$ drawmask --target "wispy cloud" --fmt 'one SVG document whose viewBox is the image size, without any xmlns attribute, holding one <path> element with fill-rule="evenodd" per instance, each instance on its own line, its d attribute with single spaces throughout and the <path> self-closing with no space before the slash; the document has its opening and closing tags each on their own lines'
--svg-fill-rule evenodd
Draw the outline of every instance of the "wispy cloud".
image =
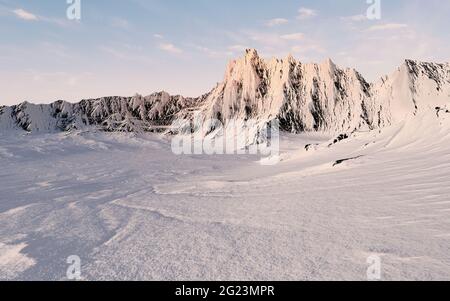
<svg viewBox="0 0 450 301">
<path fill-rule="evenodd" d="M 116 47 L 106 46 L 100 46 L 99 49 L 104 52 L 110 55 L 119 60 L 124 61 L 142 63 L 148 64 L 152 64 L 155 62 L 144 54 L 142 52 L 140 47 L 134 47 L 130 45 L 126 45 L 120 49 Z"/>
<path fill-rule="evenodd" d="M 250 48 L 250 47 L 242 45 L 232 45 L 228 47 L 229 50 L 233 52 L 243 52 L 247 49 Z"/>
<path fill-rule="evenodd" d="M 325 53 L 326 51 L 320 44 L 314 43 L 309 43 L 309 44 L 293 46 L 291 49 L 291 50 L 293 53 L 304 54 L 311 52 L 320 53 Z"/>
<path fill-rule="evenodd" d="M 266 26 L 271 27 L 273 27 L 289 23 L 289 20 L 288 20 L 284 18 L 275 18 L 266 22 Z"/>
<path fill-rule="evenodd" d="M 70 22 L 66 19 L 60 18 L 52 18 L 36 14 L 21 8 L 18 8 L 13 10 L 9 10 L 10 15 L 11 13 L 18 18 L 25 21 L 32 22 L 44 22 L 64 27 L 68 27 L 70 23 L 71 24 L 74 24 L 74 22 Z"/>
<path fill-rule="evenodd" d="M 183 49 L 180 48 L 176 46 L 172 43 L 168 41 L 165 38 L 162 34 L 155 33 L 153 36 L 156 40 L 160 40 L 159 41 L 157 45 L 158 49 L 159 49 L 167 53 L 173 54 L 176 55 L 182 54 L 184 52 Z"/>
<path fill-rule="evenodd" d="M 302 7 L 298 10 L 299 15 L 298 13 L 297 19 L 302 20 L 304 20 L 312 18 L 317 16 L 318 14 L 318 12 L 316 10 L 308 8 Z"/>
<path fill-rule="evenodd" d="M 408 28 L 408 26 L 407 24 L 397 23 L 385 23 L 387 24 L 383 24 L 371 26 L 368 30 L 369 31 L 378 31 L 391 30 L 395 30 Z"/>
<path fill-rule="evenodd" d="M 279 34 L 269 32 L 265 31 L 252 31 L 244 33 L 250 40 L 249 42 L 244 42 L 253 48 L 259 48 L 259 46 L 264 47 L 271 47 L 277 48 L 281 46 L 286 41 L 281 39 Z"/>
<path fill-rule="evenodd" d="M 303 33 L 294 33 L 290 34 L 280 35 L 281 39 L 291 41 L 296 41 L 303 40 L 305 36 L 304 35 Z"/>
<path fill-rule="evenodd" d="M 220 58 L 220 59 L 232 56 L 234 52 L 230 51 L 220 51 L 211 49 L 207 47 L 199 46 L 195 46 L 195 50 L 196 49 L 201 52 L 205 53 L 208 57 L 213 58 Z"/>
<path fill-rule="evenodd" d="M 200 94 L 222 77 L 224 62 L 231 57 L 240 57 L 246 48 L 256 48 L 263 57 L 283 57 L 290 52 L 303 61 L 317 62 L 329 56 L 342 65 L 356 67 L 364 74 L 373 78 L 395 68 L 405 57 L 422 60 L 449 61 L 450 46 L 448 36 L 450 3 L 424 6 L 409 0 L 385 1 L 383 19 L 378 21 L 368 20 L 365 14 L 367 7 L 365 3 L 332 4 L 316 3 L 309 1 L 288 1 L 281 10 L 278 2 L 271 0 L 254 7 L 252 12 L 236 11 L 234 1 L 218 1 L 210 6 L 219 10 L 236 12 L 218 21 L 216 14 L 210 14 L 202 1 L 193 1 L 190 6 L 171 5 L 161 1 L 156 6 L 152 1 L 134 0 L 126 7 L 113 0 L 106 10 L 99 0 L 89 4 L 89 10 L 79 22 L 68 20 L 65 15 L 65 1 L 60 5 L 43 4 L 45 1 L 32 1 L 0 0 L 0 22 L 9 29 L 0 44 L 0 77 L 7 80 L 12 72 L 17 72 L 24 68 L 36 68 L 42 71 L 63 70 L 77 72 L 78 68 L 98 73 L 98 81 L 82 92 L 84 96 L 143 89 L 171 89 L 183 94 Z M 11 79 L 1 92 L 0 97 L 24 98 L 28 92 L 20 87 L 27 77 L 16 76 L 13 90 Z M 50 95 L 48 89 L 58 89 L 57 95 L 67 95 L 66 91 L 54 84 L 41 82 L 34 92 L 40 98 Z M 117 79 L 112 69 L 121 70 L 120 75 L 126 80 L 113 87 L 108 81 Z M 187 27 L 185 18 L 172 18 L 187 15 L 198 16 L 195 24 Z M 97 42 L 92 51 L 87 51 L 85 45 L 92 44 L 92 38 Z M 369 59 L 384 63 L 377 65 L 369 65 Z M 143 65 L 152 67 L 153 73 L 146 72 Z M 182 82 L 173 76 L 181 76 L 189 79 Z M 196 66 L 194 72 L 188 68 L 188 63 Z M 179 28 L 175 35 L 170 35 L 174 28 Z M 25 31 L 23 26 L 30 27 L 31 31 Z M 43 39 L 32 39 L 37 34 Z M 138 79 L 137 74 L 146 75 Z M 176 75 L 169 70 L 177 70 Z"/>
<path fill-rule="evenodd" d="M 16 16 L 17 17 L 23 20 L 30 21 L 38 21 L 39 19 L 40 18 L 36 15 L 30 12 L 23 9 L 16 9 L 12 11 Z"/>
<path fill-rule="evenodd" d="M 62 86 L 67 87 L 73 87 L 78 86 L 84 82 L 92 80 L 93 74 L 89 72 L 76 73 L 66 72 L 64 71 L 46 72 L 36 70 L 30 69 L 26 71 L 30 78 L 33 82 L 37 82 L 40 84 L 47 82 L 57 83 Z"/>
<path fill-rule="evenodd" d="M 347 22 L 361 22 L 368 21 L 368 19 L 366 15 L 360 14 L 358 15 L 349 16 L 345 17 L 341 17 L 341 20 Z"/>
<path fill-rule="evenodd" d="M 159 49 L 172 54 L 179 54 L 183 53 L 183 50 L 175 46 L 174 44 L 170 43 L 160 43 L 159 45 Z"/>
</svg>

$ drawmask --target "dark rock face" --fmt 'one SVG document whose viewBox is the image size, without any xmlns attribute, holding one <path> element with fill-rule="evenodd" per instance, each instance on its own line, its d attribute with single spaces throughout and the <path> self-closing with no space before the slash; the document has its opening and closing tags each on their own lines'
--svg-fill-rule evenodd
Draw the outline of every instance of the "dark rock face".
<svg viewBox="0 0 450 301">
<path fill-rule="evenodd" d="M 339 136 L 334 139 L 332 143 L 329 144 L 329 147 L 331 147 L 331 146 L 340 142 L 349 138 L 349 135 L 347 134 L 340 134 Z"/>
<path fill-rule="evenodd" d="M 355 160 L 360 158 L 364 156 L 358 156 L 356 157 L 349 158 L 337 160 L 333 165 L 333 167 L 334 167 L 343 163 L 347 161 Z"/>
</svg>

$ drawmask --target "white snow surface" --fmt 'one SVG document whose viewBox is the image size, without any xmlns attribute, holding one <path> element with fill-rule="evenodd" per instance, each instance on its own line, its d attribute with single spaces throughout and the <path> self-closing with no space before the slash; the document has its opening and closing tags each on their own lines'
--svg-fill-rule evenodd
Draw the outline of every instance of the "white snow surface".
<svg viewBox="0 0 450 301">
<path fill-rule="evenodd" d="M 286 134 L 282 138 L 281 162 L 274 166 L 261 166 L 255 156 L 175 156 L 170 149 L 170 142 L 158 135 L 91 132 L 53 133 L 0 132 L 0 280 L 65 280 L 67 267 L 66 259 L 74 254 L 81 258 L 81 275 L 84 280 L 367 280 L 368 256 L 378 255 L 381 259 L 382 280 L 450 280 L 450 114 L 432 109 L 424 110 L 397 123 L 379 130 L 354 132 L 349 138 L 333 144 L 334 136 L 316 133 L 298 135 Z"/>
</svg>

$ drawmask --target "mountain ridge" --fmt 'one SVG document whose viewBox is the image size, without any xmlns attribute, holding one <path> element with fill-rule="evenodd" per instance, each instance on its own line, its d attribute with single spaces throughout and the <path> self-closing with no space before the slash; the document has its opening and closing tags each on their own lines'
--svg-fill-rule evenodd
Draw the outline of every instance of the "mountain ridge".
<svg viewBox="0 0 450 301">
<path fill-rule="evenodd" d="M 277 119 L 283 131 L 296 133 L 313 131 L 335 133 L 350 132 L 361 129 L 375 129 L 387 126 L 427 108 L 446 108 L 450 101 L 450 63 L 434 63 L 420 62 L 408 59 L 391 74 L 382 77 L 377 81 L 369 84 L 357 70 L 350 68 L 340 68 L 330 58 L 319 64 L 313 63 L 302 63 L 290 55 L 283 59 L 272 58 L 268 60 L 261 58 L 255 49 L 247 49 L 244 56 L 228 63 L 223 81 L 207 93 L 199 97 L 184 97 L 180 95 L 171 95 L 166 92 L 156 92 L 144 97 L 137 94 L 131 97 L 110 96 L 93 99 L 86 99 L 73 103 L 60 100 L 52 103 L 38 105 L 27 102 L 12 106 L 0 106 L 0 130 L 22 129 L 28 132 L 50 132 L 67 131 L 92 127 L 106 131 L 144 132 L 149 131 L 166 131 L 177 119 L 192 119 L 194 114 L 200 115 L 208 128 L 208 134 L 215 126 L 209 121 L 218 119 L 224 126 L 233 120 L 244 121 L 252 120 L 259 126 Z"/>
</svg>

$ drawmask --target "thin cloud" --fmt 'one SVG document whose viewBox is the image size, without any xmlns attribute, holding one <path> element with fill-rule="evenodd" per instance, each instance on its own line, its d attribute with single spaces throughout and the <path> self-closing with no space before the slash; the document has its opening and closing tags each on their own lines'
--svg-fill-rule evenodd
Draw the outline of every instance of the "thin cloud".
<svg viewBox="0 0 450 301">
<path fill-rule="evenodd" d="M 304 55 L 310 53 L 318 53 L 322 54 L 326 53 L 326 50 L 319 44 L 315 43 L 311 43 L 309 44 L 301 45 L 297 45 L 292 47 L 291 50 L 293 53 L 298 54 Z"/>
<path fill-rule="evenodd" d="M 218 58 L 224 58 L 233 55 L 233 52 L 229 51 L 217 51 L 206 47 L 200 46 L 193 46 L 199 51 L 205 53 L 208 57 L 217 59 Z"/>
<path fill-rule="evenodd" d="M 40 18 L 36 15 L 23 9 L 17 9 L 13 10 L 13 12 L 16 16 L 17 17 L 23 20 L 30 21 L 38 21 L 39 19 Z"/>
<path fill-rule="evenodd" d="M 164 39 L 164 36 L 160 34 L 154 34 L 153 37 L 157 39 Z"/>
<path fill-rule="evenodd" d="M 69 21 L 65 19 L 53 18 L 49 18 L 44 16 L 38 15 L 20 8 L 10 11 L 11 12 L 19 19 L 31 22 L 45 22 L 53 24 L 64 27 L 66 27 L 74 23 Z"/>
<path fill-rule="evenodd" d="M 155 62 L 154 61 L 145 55 L 144 56 L 139 48 L 140 47 L 133 47 L 129 45 L 125 45 L 124 49 L 120 50 L 116 47 L 104 46 L 100 46 L 99 49 L 104 52 L 122 61 L 138 62 L 139 63 L 152 64 Z"/>
<path fill-rule="evenodd" d="M 297 17 L 297 19 L 302 20 L 310 19 L 315 17 L 319 14 L 318 13 L 316 10 L 303 7 L 301 7 L 298 12 L 299 14 Z"/>
<path fill-rule="evenodd" d="M 291 41 L 298 41 L 303 40 L 305 36 L 304 35 L 303 33 L 291 33 L 293 34 L 289 34 L 283 35 L 282 34 L 281 39 Z"/>
<path fill-rule="evenodd" d="M 159 49 L 172 54 L 179 54 L 183 53 L 183 50 L 179 48 L 177 48 L 174 44 L 168 43 L 162 43 L 160 44 L 159 45 Z"/>
<path fill-rule="evenodd" d="M 253 31 L 255 32 L 251 32 L 245 33 L 252 42 L 250 43 L 245 43 L 250 45 L 253 49 L 255 47 L 255 43 L 258 43 L 262 45 L 260 46 L 267 47 L 279 47 L 281 43 L 286 41 L 280 38 L 279 34 L 271 33 L 269 33 L 265 31 Z"/>
<path fill-rule="evenodd" d="M 363 22 L 368 20 L 367 16 L 362 14 L 358 15 L 356 15 L 344 17 L 341 17 L 342 22 L 343 21 L 350 22 Z"/>
<path fill-rule="evenodd" d="M 273 27 L 289 23 L 289 20 L 282 18 L 275 18 L 268 21 L 267 20 L 266 26 L 271 27 Z"/>
<path fill-rule="evenodd" d="M 247 49 L 250 48 L 250 47 L 242 45 L 231 45 L 233 46 L 229 46 L 228 49 L 233 52 L 243 52 Z"/>
<path fill-rule="evenodd" d="M 395 23 L 386 23 L 388 24 L 375 25 L 369 28 L 368 31 L 378 31 L 391 30 L 395 30 L 408 28 L 408 26 L 407 24 Z"/>
</svg>

